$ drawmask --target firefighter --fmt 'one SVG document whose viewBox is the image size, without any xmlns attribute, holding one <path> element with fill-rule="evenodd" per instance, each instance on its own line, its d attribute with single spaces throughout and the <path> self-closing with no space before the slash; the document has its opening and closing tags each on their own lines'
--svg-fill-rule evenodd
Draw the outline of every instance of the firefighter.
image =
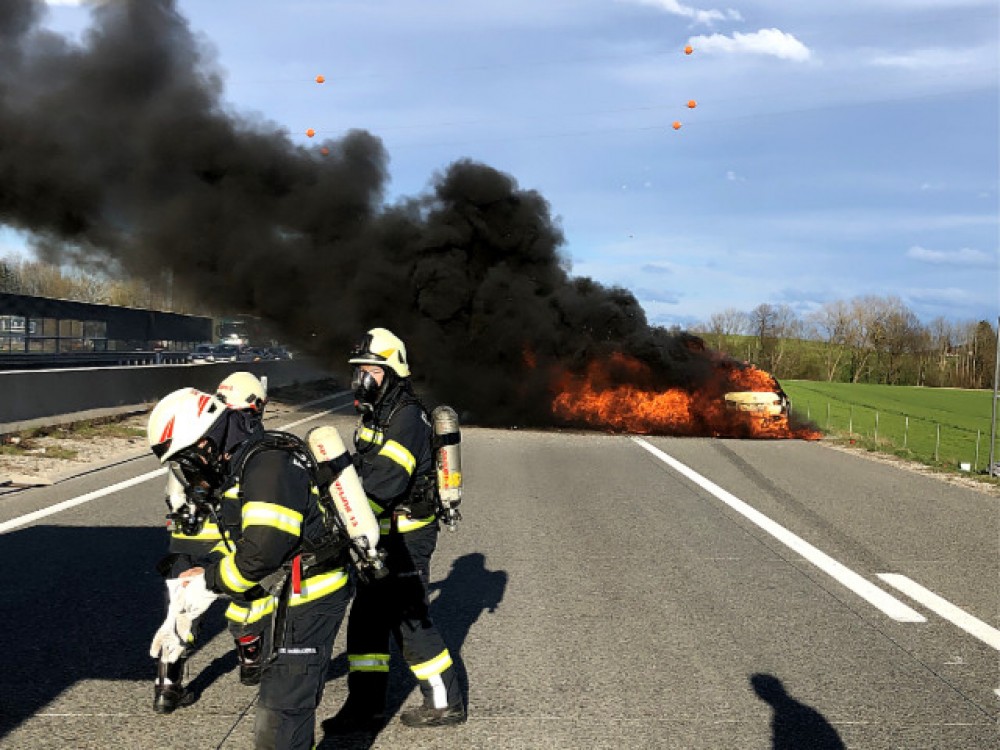
<svg viewBox="0 0 1000 750">
<path fill-rule="evenodd" d="M 183 639 L 189 628 L 187 620 L 198 618 L 216 596 L 226 596 L 252 614 L 269 614 L 270 627 L 263 634 L 264 657 L 255 724 L 255 749 L 304 750 L 313 746 L 316 708 L 321 699 L 332 647 L 353 590 L 343 555 L 329 557 L 321 564 L 302 563 L 302 554 L 329 531 L 308 459 L 287 444 L 293 436 L 256 429 L 240 410 L 228 409 L 219 398 L 184 388 L 165 397 L 151 413 L 148 430 L 151 449 L 161 462 L 175 461 L 190 486 L 233 487 L 239 504 L 241 537 L 230 551 L 181 573 L 178 613 L 164 641 Z"/>
<path fill-rule="evenodd" d="M 349 696 L 339 712 L 324 723 L 324 729 L 333 733 L 377 729 L 384 723 L 389 672 L 390 637 L 394 637 L 421 690 L 424 704 L 401 715 L 401 722 L 414 728 L 457 724 L 466 721 L 466 712 L 453 660 L 430 616 L 427 588 L 430 576 L 430 562 L 438 537 L 435 467 L 432 449 L 432 429 L 426 410 L 413 394 L 404 343 L 383 327 L 369 330 L 348 361 L 354 368 L 352 387 L 361 417 L 355 435 L 355 466 L 375 515 L 379 518 L 381 535 L 378 546 L 386 552 L 387 577 L 360 583 L 348 622 L 347 637 Z"/>
<path fill-rule="evenodd" d="M 178 584 L 171 582 L 183 571 L 201 564 L 214 556 L 224 555 L 228 547 L 234 543 L 239 533 L 239 509 L 234 505 L 232 492 L 223 494 L 206 487 L 192 487 L 186 483 L 178 466 L 172 462 L 168 469 L 166 493 L 170 534 L 168 553 L 157 566 L 167 580 L 167 610 L 176 594 Z M 268 399 L 263 384 L 250 372 L 235 372 L 226 377 L 218 386 L 216 395 L 229 408 L 243 411 L 251 432 L 263 429 L 263 413 Z M 184 664 L 198 631 L 197 623 L 194 623 L 192 642 L 185 644 L 184 654 L 176 661 L 167 661 L 158 655 L 153 707 L 157 713 L 167 714 L 193 701 L 193 697 L 183 686 Z M 254 638 L 253 623 L 247 624 L 243 608 L 232 602 L 226 614 L 239 654 L 241 683 L 252 685 L 259 681 L 259 661 L 252 658 L 259 654 L 259 639 Z"/>
</svg>

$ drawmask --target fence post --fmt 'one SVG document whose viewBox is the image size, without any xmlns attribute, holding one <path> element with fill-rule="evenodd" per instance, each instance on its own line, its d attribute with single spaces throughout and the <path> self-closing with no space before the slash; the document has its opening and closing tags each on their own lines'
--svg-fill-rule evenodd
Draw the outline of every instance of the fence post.
<svg viewBox="0 0 1000 750">
<path fill-rule="evenodd" d="M 849 415 L 849 435 L 853 437 L 853 405 L 851 405 Z"/>
<path fill-rule="evenodd" d="M 935 462 L 939 462 L 940 431 L 940 425 L 939 422 L 936 426 L 936 438 L 935 451 L 934 458 Z"/>
<path fill-rule="evenodd" d="M 978 473 L 978 463 L 980 455 L 980 446 L 981 430 L 977 429 L 977 436 L 975 452 L 975 460 L 973 469 L 973 473 Z"/>
<path fill-rule="evenodd" d="M 878 410 L 875 413 L 874 440 L 877 445 L 878 439 L 879 415 Z"/>
<path fill-rule="evenodd" d="M 904 420 L 904 450 L 908 449 L 908 435 L 909 419 L 908 415 L 905 415 Z"/>
<path fill-rule="evenodd" d="M 827 405 L 827 417 L 826 428 L 828 432 L 830 428 L 830 413 L 831 415 L 830 406 L 830 402 L 828 402 Z"/>
<path fill-rule="evenodd" d="M 807 403 L 807 421 L 811 421 L 811 412 L 810 407 Z"/>
</svg>

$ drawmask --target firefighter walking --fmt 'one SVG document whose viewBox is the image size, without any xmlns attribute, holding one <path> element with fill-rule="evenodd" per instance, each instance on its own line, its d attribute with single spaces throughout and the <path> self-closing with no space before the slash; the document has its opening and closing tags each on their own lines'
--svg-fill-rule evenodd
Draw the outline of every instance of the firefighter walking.
<svg viewBox="0 0 1000 750">
<path fill-rule="evenodd" d="M 466 721 L 466 711 L 451 654 L 431 619 L 427 589 L 430 577 L 430 563 L 438 538 L 437 501 L 432 427 L 426 410 L 413 393 L 404 343 L 385 328 L 374 328 L 367 333 L 348 361 L 354 366 L 353 389 L 361 417 L 355 436 L 354 464 L 370 504 L 380 523 L 380 547 L 385 553 L 386 577 L 359 585 L 348 622 L 347 635 L 349 697 L 339 712 L 322 726 L 331 733 L 378 729 L 385 721 L 390 655 L 390 638 L 394 638 L 418 682 L 424 705 L 401 714 L 401 722 L 414 728 L 457 724 Z"/>
</svg>

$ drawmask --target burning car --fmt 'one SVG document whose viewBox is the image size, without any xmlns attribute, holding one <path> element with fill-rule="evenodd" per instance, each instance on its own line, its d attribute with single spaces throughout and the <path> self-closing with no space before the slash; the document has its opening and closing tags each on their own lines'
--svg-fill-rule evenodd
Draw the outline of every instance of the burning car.
<svg viewBox="0 0 1000 750">
<path fill-rule="evenodd" d="M 763 417 L 778 417 L 788 414 L 789 399 L 779 388 L 779 392 L 767 392 L 747 391 L 729 392 L 724 395 L 724 400 L 727 410 L 745 412 Z"/>
</svg>

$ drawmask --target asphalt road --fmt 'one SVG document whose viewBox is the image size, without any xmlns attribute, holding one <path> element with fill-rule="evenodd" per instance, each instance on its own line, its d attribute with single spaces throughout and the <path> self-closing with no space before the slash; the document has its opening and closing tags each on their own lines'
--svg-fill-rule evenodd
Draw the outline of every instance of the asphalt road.
<svg viewBox="0 0 1000 750">
<path fill-rule="evenodd" d="M 461 727 L 415 731 L 394 720 L 378 735 L 322 740 L 320 748 L 844 748 L 1000 748 L 1000 631 L 1000 518 L 996 498 L 812 443 L 651 438 L 468 428 L 463 431 L 466 517 L 456 534 L 442 533 L 434 563 L 433 614 L 466 678 L 470 720 Z M 256 691 L 240 685 L 220 608 L 211 610 L 202 647 L 189 662 L 197 703 L 164 718 L 151 711 L 153 664 L 146 650 L 162 615 L 162 584 L 152 568 L 165 549 L 161 475 L 26 522 L 25 515 L 159 469 L 149 456 L 54 485 L 0 496 L 0 748 L 250 748 Z M 346 695 L 344 643 L 340 633 L 320 718 L 333 714 Z M 393 710 L 420 701 L 411 677 L 394 666 Z M 302 422 L 294 431 L 332 422 L 347 439 L 355 419 L 343 412 Z"/>
</svg>

